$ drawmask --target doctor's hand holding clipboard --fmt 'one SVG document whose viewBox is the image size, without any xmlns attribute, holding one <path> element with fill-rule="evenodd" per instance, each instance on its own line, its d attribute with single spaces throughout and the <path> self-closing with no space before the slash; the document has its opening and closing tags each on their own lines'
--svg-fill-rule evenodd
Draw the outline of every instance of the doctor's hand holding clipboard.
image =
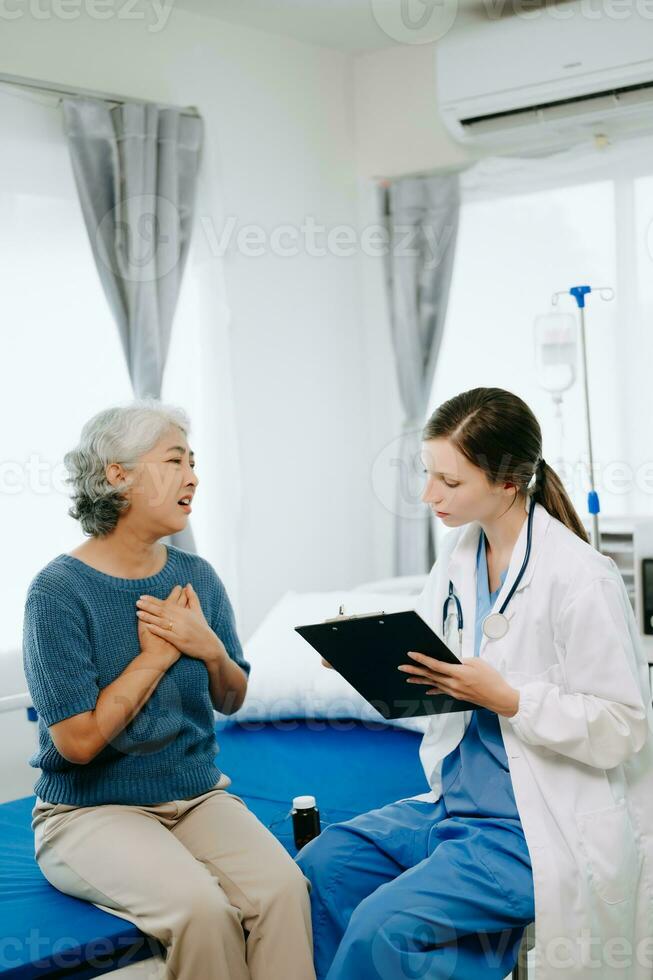
<svg viewBox="0 0 653 980">
<path fill-rule="evenodd" d="M 449 665 L 419 652 L 411 651 L 407 654 L 416 664 L 400 665 L 397 669 L 411 675 L 406 678 L 407 684 L 427 685 L 426 694 L 447 694 L 459 700 L 470 702 L 504 716 L 510 717 L 516 714 L 519 706 L 519 694 L 492 665 L 478 657 L 464 658 L 460 665 Z"/>
<path fill-rule="evenodd" d="M 462 662 L 415 610 L 346 616 L 341 614 L 322 623 L 296 627 L 297 632 L 322 655 L 322 664 L 337 671 L 374 707 L 387 719 L 413 717 L 469 710 L 480 706 L 499 714 L 512 715 L 518 710 L 518 692 L 488 663 L 479 664 L 476 657 Z"/>
</svg>

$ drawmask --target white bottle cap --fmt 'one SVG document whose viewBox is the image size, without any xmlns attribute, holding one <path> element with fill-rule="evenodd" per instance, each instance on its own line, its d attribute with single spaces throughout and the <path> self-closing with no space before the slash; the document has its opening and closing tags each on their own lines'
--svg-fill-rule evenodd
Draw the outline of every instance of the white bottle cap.
<svg viewBox="0 0 653 980">
<path fill-rule="evenodd" d="M 293 809 L 308 809 L 316 807 L 316 798 L 311 795 L 302 795 L 294 798 L 292 802 L 293 804 Z"/>
</svg>

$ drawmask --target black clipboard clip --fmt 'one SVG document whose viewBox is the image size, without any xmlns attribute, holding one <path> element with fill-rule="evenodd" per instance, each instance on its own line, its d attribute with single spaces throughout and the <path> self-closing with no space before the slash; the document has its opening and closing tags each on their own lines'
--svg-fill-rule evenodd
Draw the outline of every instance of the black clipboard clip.
<svg viewBox="0 0 653 980">
<path fill-rule="evenodd" d="M 324 623 L 329 623 L 353 620 L 364 617 L 382 615 L 386 614 L 383 610 L 376 612 L 363 613 L 350 615 L 345 615 L 344 610 L 344 604 L 339 605 L 339 612 L 337 616 L 323 620 Z"/>
</svg>

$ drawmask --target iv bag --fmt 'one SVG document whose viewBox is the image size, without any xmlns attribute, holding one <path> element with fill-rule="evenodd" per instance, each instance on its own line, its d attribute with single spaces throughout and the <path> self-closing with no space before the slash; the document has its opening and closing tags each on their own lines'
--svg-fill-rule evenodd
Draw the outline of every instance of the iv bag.
<svg viewBox="0 0 653 980">
<path fill-rule="evenodd" d="M 572 386 L 576 377 L 577 353 L 577 328 L 575 316 L 565 313 L 550 313 L 535 317 L 535 359 L 538 382 L 544 390 L 553 395 L 560 394 Z"/>
</svg>

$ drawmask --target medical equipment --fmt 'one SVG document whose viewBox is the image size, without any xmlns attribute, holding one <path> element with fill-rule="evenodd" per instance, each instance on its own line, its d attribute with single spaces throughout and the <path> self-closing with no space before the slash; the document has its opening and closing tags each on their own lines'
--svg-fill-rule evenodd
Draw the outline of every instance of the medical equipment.
<svg viewBox="0 0 653 980">
<path fill-rule="evenodd" d="M 590 489 L 588 495 L 588 508 L 592 521 L 592 543 L 596 550 L 600 550 L 600 537 L 598 517 L 600 510 L 599 497 L 594 485 L 594 472 L 589 397 L 586 342 L 585 325 L 585 296 L 593 291 L 591 286 L 583 285 L 554 293 L 552 297 L 552 304 L 556 306 L 561 295 L 571 295 L 575 300 L 580 313 L 580 327 L 585 409 L 588 446 L 589 466 L 589 477 Z M 595 289 L 603 301 L 611 301 L 614 297 L 614 290 L 609 287 L 599 287 Z"/>
<path fill-rule="evenodd" d="M 558 451 L 555 466 L 557 470 L 563 469 L 564 463 L 564 428 L 562 408 L 563 395 L 576 381 L 577 357 L 576 324 L 574 317 L 567 313 L 549 313 L 536 317 L 534 333 L 535 347 L 535 363 L 539 385 L 551 395 L 554 405 L 554 416 L 558 430 Z"/>
<path fill-rule="evenodd" d="M 523 561 L 519 572 L 506 598 L 497 613 L 492 613 L 484 619 L 482 627 L 484 635 L 491 639 L 501 639 L 507 634 L 509 626 L 508 620 L 504 613 L 509 602 L 523 576 L 527 566 L 530 554 L 532 539 L 532 523 L 535 509 L 532 500 L 528 511 L 527 527 L 527 545 Z M 445 633 L 449 602 L 452 598 L 456 604 L 459 645 L 462 660 L 462 642 L 463 616 L 461 603 L 453 591 L 453 583 L 449 580 L 449 592 L 443 607 L 443 634 Z"/>
<path fill-rule="evenodd" d="M 539 385 L 554 396 L 554 400 L 572 386 L 576 378 L 577 356 L 576 333 L 576 325 L 572 314 L 550 313 L 536 317 L 535 323 L 536 363 Z"/>
<path fill-rule="evenodd" d="M 643 606 L 643 630 L 645 635 L 653 635 L 653 558 L 647 558 L 642 560 L 642 584 Z"/>
</svg>

